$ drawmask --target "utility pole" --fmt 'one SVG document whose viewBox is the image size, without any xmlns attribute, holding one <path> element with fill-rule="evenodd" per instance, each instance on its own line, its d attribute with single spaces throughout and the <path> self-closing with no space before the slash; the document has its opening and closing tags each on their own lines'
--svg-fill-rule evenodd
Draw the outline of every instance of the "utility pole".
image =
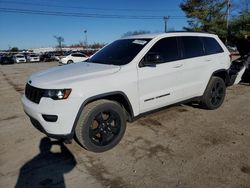
<svg viewBox="0 0 250 188">
<path fill-rule="evenodd" d="M 229 22 L 230 14 L 231 2 L 232 1 L 228 0 L 227 5 L 227 18 L 226 16 L 227 24 L 227 30 L 229 30 Z"/>
<path fill-rule="evenodd" d="M 86 48 L 87 46 L 87 29 L 84 30 L 85 39 L 84 42 Z"/>
<path fill-rule="evenodd" d="M 227 0 L 227 11 L 226 22 L 227 26 L 226 24 L 227 30 L 227 34 L 226 41 L 226 45 L 228 42 L 228 38 L 230 33 L 229 28 L 229 21 L 230 15 L 231 1 L 229 0 Z"/>
<path fill-rule="evenodd" d="M 168 22 L 169 18 L 170 20 L 170 16 L 164 16 L 163 18 L 165 25 L 165 32 L 167 32 L 167 28 L 168 24 L 167 26 Z"/>
</svg>

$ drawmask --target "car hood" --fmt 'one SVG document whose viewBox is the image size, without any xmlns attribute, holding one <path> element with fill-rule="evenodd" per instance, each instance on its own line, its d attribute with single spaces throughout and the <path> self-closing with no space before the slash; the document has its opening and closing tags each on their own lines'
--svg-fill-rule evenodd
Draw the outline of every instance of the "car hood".
<svg viewBox="0 0 250 188">
<path fill-rule="evenodd" d="M 89 79 L 103 76 L 112 74 L 119 71 L 121 66 L 107 65 L 92 63 L 88 63 L 84 62 L 84 63 L 73 64 L 51 68 L 47 70 L 36 73 L 32 75 L 31 76 L 28 80 L 29 83 L 35 87 L 47 89 L 58 89 L 63 87 L 69 87 L 72 83 Z"/>
</svg>

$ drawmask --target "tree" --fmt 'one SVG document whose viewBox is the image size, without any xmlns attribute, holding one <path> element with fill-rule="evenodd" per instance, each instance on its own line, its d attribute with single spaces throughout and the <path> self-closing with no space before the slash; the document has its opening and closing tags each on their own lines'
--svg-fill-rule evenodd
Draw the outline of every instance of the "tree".
<svg viewBox="0 0 250 188">
<path fill-rule="evenodd" d="M 64 42 L 64 38 L 60 36 L 55 36 L 53 37 L 57 40 L 58 46 L 57 46 L 60 50 L 61 52 L 62 50 L 62 43 Z"/>
<path fill-rule="evenodd" d="M 14 47 L 9 50 L 12 52 L 18 52 L 20 50 L 16 47 Z"/>
<path fill-rule="evenodd" d="M 129 31 L 123 34 L 122 37 L 126 37 L 135 35 L 144 34 L 150 33 L 150 31 L 143 30 L 140 30 L 136 31 Z"/>
<path fill-rule="evenodd" d="M 231 22 L 231 27 L 230 25 L 231 30 L 230 35 L 235 37 L 238 38 L 242 38 L 247 35 L 250 36 L 250 12 L 248 12 L 244 11 L 239 14 L 239 16 L 235 17 Z"/>
<path fill-rule="evenodd" d="M 227 36 L 226 19 L 227 5 L 228 1 L 226 0 L 184 0 L 180 5 L 181 9 L 185 12 L 188 19 L 189 28 L 188 26 L 184 29 L 191 31 L 201 31 L 215 33 L 219 35 L 220 37 L 224 38 Z"/>
</svg>

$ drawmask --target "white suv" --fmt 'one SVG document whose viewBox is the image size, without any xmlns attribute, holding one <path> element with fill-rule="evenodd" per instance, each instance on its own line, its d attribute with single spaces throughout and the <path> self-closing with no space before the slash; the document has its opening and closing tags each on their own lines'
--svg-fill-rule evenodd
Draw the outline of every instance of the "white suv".
<svg viewBox="0 0 250 188">
<path fill-rule="evenodd" d="M 235 80 L 242 75 L 244 70 L 230 71 L 230 54 L 227 49 L 217 36 L 212 34 L 181 32 L 171 32 L 173 33 L 139 35 L 117 40 L 103 48 L 84 63 L 52 68 L 32 75 L 28 80 L 22 100 L 24 109 L 34 126 L 50 137 L 72 139 L 74 134 L 83 147 L 94 152 L 102 152 L 112 148 L 120 141 L 124 134 L 126 127 L 126 121 L 132 121 L 137 117 L 148 112 L 173 104 L 188 101 L 197 101 L 205 109 L 216 109 L 223 103 L 227 86 L 234 84 Z"/>
</svg>

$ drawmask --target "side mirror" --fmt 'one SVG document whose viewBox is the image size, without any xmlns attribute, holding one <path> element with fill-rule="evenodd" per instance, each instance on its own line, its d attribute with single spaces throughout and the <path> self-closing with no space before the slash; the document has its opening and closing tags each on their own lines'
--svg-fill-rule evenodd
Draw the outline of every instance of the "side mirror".
<svg viewBox="0 0 250 188">
<path fill-rule="evenodd" d="M 144 59 L 143 65 L 146 66 L 156 66 L 157 63 L 161 63 L 163 60 L 160 54 L 159 53 L 155 53 L 151 52 L 147 54 Z"/>
</svg>

